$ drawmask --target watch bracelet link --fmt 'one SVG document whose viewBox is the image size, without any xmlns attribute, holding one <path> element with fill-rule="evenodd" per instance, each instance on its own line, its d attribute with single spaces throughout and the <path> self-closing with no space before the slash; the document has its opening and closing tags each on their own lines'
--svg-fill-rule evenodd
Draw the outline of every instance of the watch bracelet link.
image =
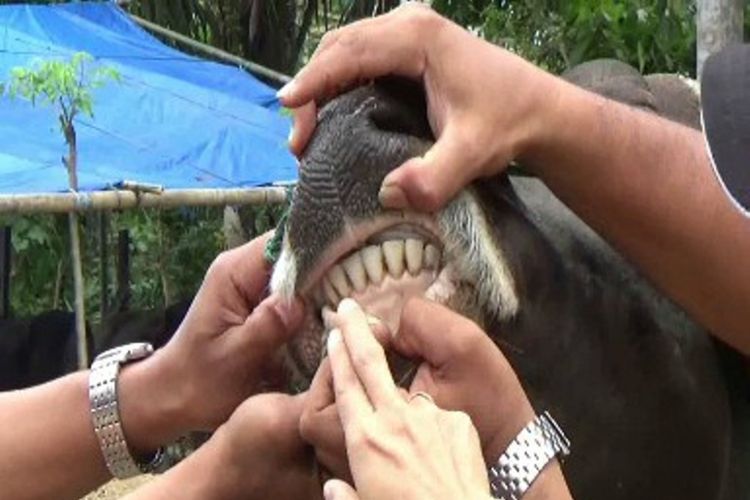
<svg viewBox="0 0 750 500">
<path fill-rule="evenodd" d="M 556 455 L 567 456 L 570 452 L 570 442 L 550 413 L 546 411 L 536 417 L 523 428 L 494 465 L 489 469 L 488 473 L 492 497 L 503 500 L 520 500 L 525 493 L 544 468 Z"/>
<path fill-rule="evenodd" d="M 163 456 L 163 449 L 159 448 L 148 462 L 137 461 L 131 454 L 123 431 L 119 413 L 118 402 L 117 380 L 121 366 L 127 362 L 145 358 L 153 352 L 152 345 L 143 343 L 134 343 L 106 351 L 98 356 L 92 365 L 89 377 L 89 390 L 90 408 L 93 426 L 106 464 L 113 477 L 120 479 L 125 479 L 139 474 L 153 471 L 161 463 Z"/>
</svg>

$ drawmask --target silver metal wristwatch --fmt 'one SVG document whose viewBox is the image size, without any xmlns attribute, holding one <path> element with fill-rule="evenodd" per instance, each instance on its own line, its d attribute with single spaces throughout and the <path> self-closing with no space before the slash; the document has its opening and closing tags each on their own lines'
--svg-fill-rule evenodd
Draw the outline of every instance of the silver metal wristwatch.
<svg viewBox="0 0 750 500">
<path fill-rule="evenodd" d="M 536 417 L 518 434 L 495 464 L 489 470 L 489 479 L 492 495 L 496 498 L 504 500 L 520 500 L 524 494 L 542 470 L 556 455 L 567 456 L 570 452 L 570 442 L 550 413 L 546 411 L 540 415 Z"/>
<path fill-rule="evenodd" d="M 121 424 L 118 405 L 117 379 L 121 366 L 129 362 L 145 358 L 153 353 L 153 347 L 147 343 L 133 343 L 111 349 L 99 355 L 92 364 L 89 377 L 89 389 L 90 409 L 94 428 L 107 466 L 113 477 L 123 479 L 154 470 L 161 461 L 163 449 L 157 450 L 153 458 L 146 463 L 137 461 L 130 453 Z"/>
</svg>

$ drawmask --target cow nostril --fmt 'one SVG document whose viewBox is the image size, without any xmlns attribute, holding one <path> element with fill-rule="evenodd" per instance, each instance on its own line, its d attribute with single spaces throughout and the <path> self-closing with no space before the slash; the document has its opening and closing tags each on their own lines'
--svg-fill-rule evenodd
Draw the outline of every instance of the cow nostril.
<svg viewBox="0 0 750 500">
<path fill-rule="evenodd" d="M 383 132 L 406 136 L 416 137 L 427 140 L 433 140 L 432 135 L 429 125 L 424 116 L 404 109 L 396 109 L 388 107 L 381 107 L 374 110 L 370 116 L 372 122 L 376 129 Z"/>
<path fill-rule="evenodd" d="M 399 78 L 387 78 L 379 81 L 377 87 L 377 92 L 381 95 L 380 102 L 370 110 L 369 117 L 375 127 L 382 132 L 414 137 L 430 141 L 434 139 L 427 117 L 426 98 L 422 86 L 414 82 Z"/>
</svg>

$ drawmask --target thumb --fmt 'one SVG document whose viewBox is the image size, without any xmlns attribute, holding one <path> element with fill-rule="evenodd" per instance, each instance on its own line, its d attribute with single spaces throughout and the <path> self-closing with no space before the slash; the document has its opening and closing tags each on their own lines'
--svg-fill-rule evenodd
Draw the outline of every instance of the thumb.
<svg viewBox="0 0 750 500">
<path fill-rule="evenodd" d="M 406 302 L 402 311 L 398 333 L 393 337 L 393 347 L 403 356 L 423 359 L 432 367 L 438 368 L 450 363 L 461 363 L 475 358 L 477 354 L 494 346 L 489 338 L 474 322 L 437 303 L 419 298 L 414 298 Z"/>
<path fill-rule="evenodd" d="M 479 174 L 479 168 L 470 159 L 472 146 L 461 139 L 453 128 L 446 128 L 437 142 L 422 157 L 412 158 L 385 177 L 379 195 L 381 204 L 386 208 L 399 209 L 410 208 L 427 212 L 437 211 Z"/>
<path fill-rule="evenodd" d="M 238 329 L 236 336 L 236 341 L 245 352 L 265 356 L 274 351 L 291 338 L 302 324 L 304 313 L 304 306 L 299 298 L 286 299 L 276 295 L 271 295 L 258 305 Z"/>
<path fill-rule="evenodd" d="M 329 479 L 324 485 L 323 491 L 325 500 L 359 500 L 359 497 L 355 490 L 346 482 L 336 479 Z"/>
</svg>

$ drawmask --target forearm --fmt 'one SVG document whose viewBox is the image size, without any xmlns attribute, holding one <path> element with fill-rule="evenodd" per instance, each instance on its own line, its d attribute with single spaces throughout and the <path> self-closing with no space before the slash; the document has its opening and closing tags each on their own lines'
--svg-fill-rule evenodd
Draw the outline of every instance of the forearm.
<svg viewBox="0 0 750 500">
<path fill-rule="evenodd" d="M 10 498 L 77 498 L 110 479 L 93 426 L 90 411 L 88 383 L 88 371 L 69 375 L 42 385 L 23 390 L 0 394 L 0 481 L 2 492 Z M 178 417 L 180 413 L 173 393 L 171 398 L 162 381 L 168 376 L 157 352 L 152 358 L 124 367 L 118 379 L 118 396 L 121 421 L 126 438 L 133 452 L 139 454 L 152 452 L 185 430 Z"/>
<path fill-rule="evenodd" d="M 495 463 L 525 426 L 533 419 L 536 414 L 520 384 L 517 381 L 510 386 L 505 395 L 506 400 L 502 406 L 497 408 L 498 422 L 504 423 L 496 431 L 494 436 L 484 447 L 485 460 L 489 463 Z M 555 459 L 544 468 L 523 496 L 523 500 L 566 500 L 572 498 L 563 475 L 559 462 Z"/>
<path fill-rule="evenodd" d="M 536 136 L 526 149 L 524 159 L 560 198 L 642 270 L 660 288 L 715 334 L 738 349 L 750 354 L 750 338 L 747 334 L 750 317 L 750 267 L 743 264 L 750 252 L 750 222 L 735 209 L 721 189 L 712 171 L 703 136 L 699 132 L 605 99 L 567 84 L 556 85 L 555 102 L 545 114 L 544 133 Z"/>
<path fill-rule="evenodd" d="M 232 462 L 228 457 L 228 448 L 229 444 L 221 428 L 214 436 L 197 451 L 179 464 L 157 478 L 126 497 L 129 500 L 172 500 L 179 491 L 179 497 L 185 500 L 226 500 L 234 498 L 248 498 L 251 492 L 238 491 L 234 486 L 242 483 L 240 476 L 231 466 Z M 252 474 L 254 471 L 244 471 L 245 474 Z"/>
<path fill-rule="evenodd" d="M 0 441 L 2 448 L 0 455 L 0 482 L 4 496 L 16 499 L 49 498 L 78 498 L 108 479 L 109 475 L 101 455 L 89 414 L 87 372 L 79 372 L 31 389 L 0 394 Z"/>
</svg>

